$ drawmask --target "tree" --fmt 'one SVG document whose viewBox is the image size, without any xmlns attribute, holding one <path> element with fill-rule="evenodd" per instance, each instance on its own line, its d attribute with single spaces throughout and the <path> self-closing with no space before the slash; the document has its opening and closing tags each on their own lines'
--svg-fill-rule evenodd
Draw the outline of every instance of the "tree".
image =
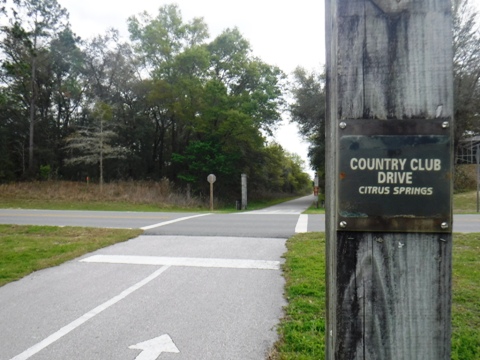
<svg viewBox="0 0 480 360">
<path fill-rule="evenodd" d="M 112 114 L 110 125 L 116 129 L 118 143 L 128 150 L 121 169 L 117 168 L 119 178 L 128 178 L 133 179 L 153 177 L 151 154 L 154 141 L 155 128 L 149 117 L 148 103 L 152 80 L 147 78 L 143 81 L 138 58 L 134 54 L 131 44 L 120 41 L 118 31 L 111 29 L 104 34 L 97 36 L 85 42 L 84 51 L 84 62 L 82 100 L 82 109 L 89 108 L 92 103 L 101 102 L 110 106 Z M 75 124 L 79 126 L 88 125 L 91 120 L 89 112 L 82 111 L 75 119 Z"/>
<path fill-rule="evenodd" d="M 454 71 L 455 111 L 455 145 L 458 146 L 459 140 L 466 136 L 471 136 L 480 133 L 480 37 L 479 14 L 470 4 L 468 0 L 453 0 L 453 7 Z"/>
<path fill-rule="evenodd" d="M 223 84 L 233 101 L 232 106 L 250 116 L 256 127 L 270 134 L 280 120 L 284 104 L 283 94 L 285 89 L 285 75 L 278 67 L 267 64 L 252 56 L 250 45 L 237 28 L 225 30 L 207 46 L 211 55 L 211 69 L 213 78 Z"/>
<path fill-rule="evenodd" d="M 222 181 L 216 184 L 217 192 L 224 192 L 228 189 L 235 178 L 239 178 L 240 174 L 236 166 L 236 162 L 238 155 L 224 152 L 221 145 L 218 141 L 206 140 L 208 141 L 193 141 L 189 143 L 183 154 L 174 153 L 172 157 L 172 161 L 180 165 L 182 169 L 179 174 L 178 177 L 186 183 L 194 186 L 193 190 L 203 193 L 207 193 L 206 183 L 205 180 L 209 174 L 214 173 Z"/>
<path fill-rule="evenodd" d="M 283 102 L 282 91 L 284 74 L 276 67 L 264 63 L 251 55 L 250 46 L 237 29 L 227 29 L 211 42 L 207 46 L 210 56 L 208 79 L 204 85 L 200 105 L 192 123 L 195 131 L 191 136 L 201 141 L 217 142 L 220 146 L 219 150 L 230 158 L 235 158 L 236 169 L 230 178 L 232 182 L 230 185 L 232 188 L 242 173 L 248 174 L 252 184 L 260 180 L 257 163 L 262 163 L 265 156 L 263 150 L 265 143 L 263 132 L 270 133 L 280 119 L 280 113 Z"/>
<path fill-rule="evenodd" d="M 307 174 L 302 170 L 303 166 L 303 161 L 298 154 L 286 153 L 286 158 L 284 174 L 286 178 L 286 189 L 284 185 L 284 191 L 292 193 L 301 193 L 307 189 L 311 189 L 311 181 L 308 174 Z"/>
<path fill-rule="evenodd" d="M 17 101 L 12 94 L 8 92 L 8 89 L 0 88 L 0 181 L 9 181 L 15 179 L 15 164 L 22 161 L 16 161 L 16 151 L 18 148 L 18 139 L 14 140 L 14 136 L 19 132 L 15 127 L 16 123 L 11 119 L 15 118 Z M 19 146 L 22 151 L 24 146 Z M 23 154 L 20 151 L 18 155 Z M 21 145 L 24 142 L 20 142 Z"/>
<path fill-rule="evenodd" d="M 69 126 L 74 114 L 80 107 L 84 90 L 84 85 L 82 81 L 85 71 L 85 53 L 79 48 L 80 38 L 75 35 L 70 28 L 65 28 L 54 37 L 50 44 L 49 75 L 52 84 L 51 93 L 51 106 L 54 107 L 54 124 L 57 133 L 65 133 Z"/>
<path fill-rule="evenodd" d="M 299 67 L 293 72 L 294 81 L 291 90 L 294 102 L 290 106 L 291 121 L 298 124 L 301 135 L 307 139 L 310 143 L 309 150 L 310 163 L 313 169 L 321 175 L 324 174 L 325 168 L 325 73 L 319 74 L 315 72 L 308 73 L 305 69 Z"/>
<path fill-rule="evenodd" d="M 95 123 L 90 126 L 78 130 L 66 139 L 66 149 L 73 155 L 65 161 L 67 165 L 83 164 L 87 165 L 91 164 L 96 165 L 98 164 L 100 189 L 102 191 L 104 179 L 104 160 L 111 159 L 120 159 L 125 157 L 126 153 L 126 149 L 115 144 L 115 139 L 117 135 L 113 130 L 109 129 L 108 123 L 112 118 L 112 108 L 106 104 L 98 102 L 93 110 L 92 115 Z"/>
<path fill-rule="evenodd" d="M 271 132 L 271 128 L 279 121 L 282 102 L 282 82 L 284 75 L 278 68 L 269 65 L 252 56 L 250 46 L 237 29 L 227 29 L 210 43 L 205 42 L 208 34 L 207 27 L 200 18 L 184 23 L 177 5 L 169 5 L 161 8 L 155 19 L 145 13 L 129 19 L 129 28 L 135 51 L 151 77 L 145 84 L 150 87 L 146 99 L 148 115 L 154 125 L 155 140 L 153 146 L 153 155 L 160 176 L 168 176 L 172 178 L 193 179 L 185 174 L 184 162 L 180 160 L 191 148 L 190 144 L 216 144 L 215 148 L 228 158 L 235 154 L 238 172 L 248 170 L 248 158 L 255 152 L 255 148 L 263 146 L 264 141 L 261 131 Z M 170 161 L 173 156 L 177 161 Z"/>
<path fill-rule="evenodd" d="M 209 62 L 209 55 L 204 46 L 204 42 L 208 36 L 207 26 L 202 19 L 196 18 L 189 22 L 184 22 L 178 6 L 174 5 L 167 5 L 160 8 L 155 19 L 146 13 L 128 19 L 130 35 L 135 53 L 150 78 L 145 80 L 145 84 L 149 89 L 145 99 L 145 112 L 152 125 L 154 137 L 152 147 L 152 159 L 155 165 L 156 177 L 168 176 L 174 178 L 179 170 L 176 163 L 169 162 L 173 153 L 180 153 L 184 151 L 190 140 L 193 124 L 198 108 Z"/>
<path fill-rule="evenodd" d="M 68 15 L 65 9 L 60 6 L 56 0 L 19 0 L 14 2 L 14 6 L 11 10 L 10 25 L 2 28 L 4 37 L 0 46 L 4 52 L 5 58 L 2 64 L 4 81 L 15 86 L 22 95 L 22 101 L 26 109 L 29 126 L 29 151 L 28 162 L 29 176 L 33 175 L 35 170 L 34 155 L 34 144 L 35 124 L 37 120 L 37 103 L 39 99 L 39 71 L 48 59 L 48 51 L 49 45 L 56 33 L 67 27 Z"/>
<path fill-rule="evenodd" d="M 311 189 L 311 181 L 308 174 L 303 171 L 304 161 L 296 154 L 290 153 L 284 150 L 282 146 L 274 142 L 262 149 L 262 156 L 256 159 L 254 163 L 255 167 L 249 176 L 250 187 L 254 189 L 251 193 L 259 195 L 271 193 L 295 193 L 300 194 Z"/>
</svg>

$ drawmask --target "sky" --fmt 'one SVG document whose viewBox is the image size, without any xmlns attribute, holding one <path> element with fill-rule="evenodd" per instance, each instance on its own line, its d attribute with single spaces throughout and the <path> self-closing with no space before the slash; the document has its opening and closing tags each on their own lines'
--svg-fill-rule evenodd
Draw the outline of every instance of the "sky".
<svg viewBox="0 0 480 360">
<path fill-rule="evenodd" d="M 112 27 L 117 29 L 127 38 L 127 17 L 146 11 L 153 17 L 157 15 L 159 7 L 169 4 L 178 4 L 184 22 L 188 22 L 195 17 L 202 17 L 209 28 L 211 40 L 228 28 L 237 27 L 242 34 L 250 43 L 253 55 L 271 65 L 275 65 L 282 69 L 289 76 L 298 65 L 309 71 L 321 71 L 325 62 L 324 17 L 324 0 L 307 0 L 285 1 L 263 0 L 238 0 L 234 1 L 218 0 L 174 0 L 170 1 L 134 0 L 57 0 L 61 6 L 68 10 L 73 31 L 84 39 L 100 34 L 104 34 L 107 29 Z M 289 124 L 288 114 L 284 114 L 282 124 L 276 133 L 276 141 L 282 145 L 285 150 L 300 155 L 305 162 L 305 170 L 310 174 L 314 174 L 309 165 L 307 156 L 308 144 L 299 137 L 296 124 Z"/>
</svg>

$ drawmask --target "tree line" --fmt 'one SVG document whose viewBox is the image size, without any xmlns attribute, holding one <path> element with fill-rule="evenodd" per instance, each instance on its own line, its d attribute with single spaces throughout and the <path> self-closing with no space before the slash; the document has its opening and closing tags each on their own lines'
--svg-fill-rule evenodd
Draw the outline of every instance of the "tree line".
<svg viewBox="0 0 480 360">
<path fill-rule="evenodd" d="M 129 41 L 121 40 L 118 31 L 112 29 L 91 39 L 81 39 L 70 26 L 67 11 L 54 0 L 1 0 L 0 53 L 0 182 L 53 177 L 57 179 L 81 180 L 88 176 L 101 182 L 126 179 L 141 180 L 155 180 L 167 178 L 181 185 L 189 184 L 194 191 L 205 191 L 207 174 L 215 173 L 218 180 L 217 191 L 236 193 L 241 173 L 249 176 L 249 186 L 257 191 L 284 192 L 300 191 L 311 184 L 308 175 L 302 171 L 302 160 L 296 155 L 286 152 L 280 145 L 266 141 L 266 137 L 274 131 L 285 109 L 286 75 L 277 67 L 267 64 L 253 54 L 249 44 L 237 28 L 227 29 L 210 41 L 207 25 L 201 17 L 185 21 L 177 5 L 164 5 L 154 17 L 146 12 L 128 18 Z"/>
</svg>

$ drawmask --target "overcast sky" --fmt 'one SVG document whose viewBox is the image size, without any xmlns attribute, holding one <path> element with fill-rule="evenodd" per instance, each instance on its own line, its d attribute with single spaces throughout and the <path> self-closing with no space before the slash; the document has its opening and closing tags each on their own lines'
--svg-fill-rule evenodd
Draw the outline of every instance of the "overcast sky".
<svg viewBox="0 0 480 360">
<path fill-rule="evenodd" d="M 202 17 L 208 26 L 212 39 L 226 29 L 236 27 L 250 43 L 254 54 L 266 63 L 280 67 L 285 73 L 290 74 L 298 65 L 310 70 L 321 70 L 325 60 L 324 21 L 324 0 L 303 0 L 289 1 L 255 0 L 230 1 L 222 0 L 179 0 L 175 1 L 129 0 L 56 0 L 68 10 L 73 31 L 83 38 L 87 38 L 104 33 L 106 29 L 113 27 L 119 30 L 124 36 L 128 36 L 126 21 L 128 17 L 146 11 L 155 18 L 161 6 L 174 3 L 178 5 L 182 13 L 184 22 L 188 22 L 195 17 Z M 288 151 L 296 153 L 304 159 L 309 170 L 307 155 L 307 145 L 298 137 L 295 125 L 283 125 L 276 134 L 277 141 Z"/>
</svg>

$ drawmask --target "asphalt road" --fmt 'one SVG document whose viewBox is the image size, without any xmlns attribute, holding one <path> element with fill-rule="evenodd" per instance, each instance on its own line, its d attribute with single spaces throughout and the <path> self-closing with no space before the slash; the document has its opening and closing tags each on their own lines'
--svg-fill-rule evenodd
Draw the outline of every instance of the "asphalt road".
<svg viewBox="0 0 480 360">
<path fill-rule="evenodd" d="M 219 236 L 288 238 L 297 232 L 312 231 L 322 231 L 324 227 L 324 215 L 299 215 L 312 204 L 315 199 L 312 195 L 299 199 L 280 204 L 264 210 L 242 212 L 227 214 L 205 213 L 167 213 L 137 212 L 85 211 L 37 210 L 9 209 L 0 209 L 0 224 L 39 225 L 64 226 L 80 226 L 114 228 L 143 228 L 147 234 L 170 235 Z M 296 230 L 300 217 L 302 221 L 300 228 Z"/>
<path fill-rule="evenodd" d="M 96 211 L 65 211 L 43 210 L 0 209 L 0 224 L 71 226 L 104 227 L 109 228 L 144 228 L 147 234 L 178 235 L 230 236 L 273 237 L 289 237 L 294 234 L 301 212 L 313 201 L 313 197 L 307 197 L 262 210 L 242 212 L 230 214 L 166 213 L 118 212 Z M 453 232 L 480 232 L 480 214 L 463 214 L 454 216 Z M 325 215 L 304 215 L 306 222 L 304 229 L 309 232 L 325 230 Z M 291 208 L 298 205 L 297 209 Z"/>
<path fill-rule="evenodd" d="M 282 256 L 286 250 L 285 241 L 292 234 L 315 228 L 301 212 L 314 201 L 311 196 L 258 213 L 221 214 L 76 212 L 0 210 L 0 223 L 144 228 L 145 235 L 95 252 L 57 267 L 36 272 L 23 279 L 0 287 L 0 360 L 120 359 L 153 360 L 157 359 L 234 360 L 264 359 L 277 337 L 276 326 L 283 315 L 282 308 L 286 305 L 283 295 L 284 281 L 281 272 Z"/>
</svg>

